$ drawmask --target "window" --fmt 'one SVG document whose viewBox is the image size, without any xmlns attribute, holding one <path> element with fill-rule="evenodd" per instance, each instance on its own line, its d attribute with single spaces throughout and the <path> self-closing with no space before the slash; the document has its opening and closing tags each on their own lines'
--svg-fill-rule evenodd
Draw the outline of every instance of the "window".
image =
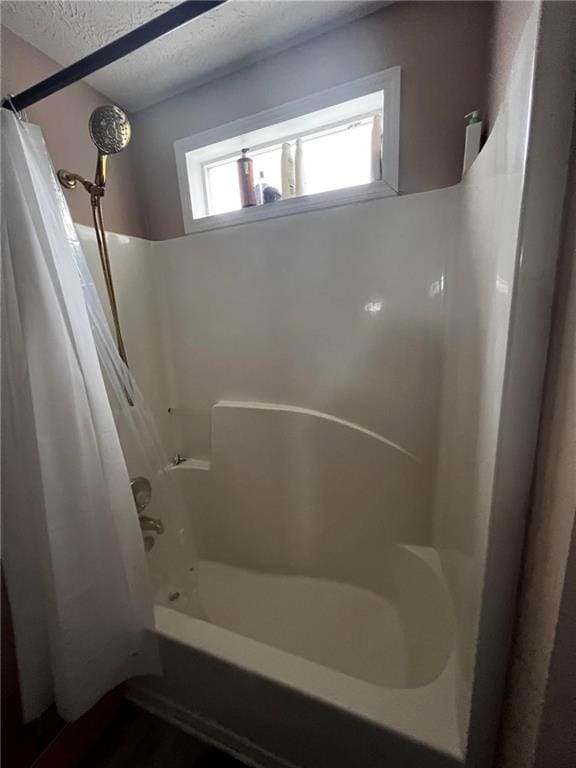
<svg viewBox="0 0 576 768">
<path fill-rule="evenodd" d="M 306 185 L 306 194 L 313 194 L 370 183 L 372 179 L 371 157 L 372 115 L 358 115 L 356 119 L 328 127 L 320 131 L 302 136 Z M 236 162 L 239 152 L 233 158 L 221 159 L 203 165 L 208 216 L 241 209 Z M 259 181 L 261 172 L 267 184 L 281 191 L 281 142 L 270 146 L 252 147 L 249 154 L 254 164 L 254 180 Z"/>
<path fill-rule="evenodd" d="M 344 203 L 348 201 L 395 194 L 397 187 L 398 159 L 399 90 L 400 70 L 396 67 L 377 74 L 176 142 L 175 151 L 186 232 L 191 232 L 261 218 Z M 281 190 L 281 144 L 287 142 L 293 146 L 298 138 L 302 140 L 306 186 L 304 198 L 293 197 L 268 205 L 241 209 L 236 162 L 243 147 L 250 147 L 249 155 L 254 162 L 254 178 L 257 183 L 262 172 L 266 184 Z M 375 115 L 380 116 L 382 128 L 382 180 L 374 181 L 372 177 L 372 127 Z"/>
</svg>

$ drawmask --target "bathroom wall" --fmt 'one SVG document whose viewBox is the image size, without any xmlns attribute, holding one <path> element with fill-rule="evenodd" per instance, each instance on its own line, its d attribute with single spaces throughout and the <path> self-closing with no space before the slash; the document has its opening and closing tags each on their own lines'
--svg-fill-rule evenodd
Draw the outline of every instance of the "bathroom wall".
<svg viewBox="0 0 576 768">
<path fill-rule="evenodd" d="M 490 37 L 492 30 L 492 2 L 412 2 L 396 3 L 375 13 L 225 77 L 169 99 L 135 115 L 135 141 L 138 151 L 138 183 L 144 191 L 145 210 L 151 239 L 164 239 L 184 234 L 173 149 L 175 140 L 399 64 L 402 68 L 400 187 L 403 192 L 417 192 L 456 184 L 460 178 L 464 138 L 464 115 L 473 109 L 487 110 Z"/>
<path fill-rule="evenodd" d="M 456 260 L 448 272 L 447 291 L 449 304 L 446 319 L 446 345 L 435 523 L 435 539 L 452 594 L 457 618 L 459 679 L 456 693 L 462 738 L 466 740 L 474 676 L 477 636 L 484 579 L 484 569 L 493 498 L 500 416 L 517 251 L 530 97 L 536 23 L 535 17 L 516 58 L 507 92 L 493 130 L 482 152 L 460 186 L 460 242 L 456 251 Z"/>
<path fill-rule="evenodd" d="M 527 766 L 562 766 L 560 745 L 566 746 L 576 735 L 570 732 L 574 717 L 574 697 L 565 693 L 574 690 L 574 648 L 570 649 L 569 631 L 575 639 L 576 603 L 573 587 L 576 583 L 570 573 L 576 566 L 576 474 L 574 470 L 574 436 L 576 428 L 576 131 L 575 125 L 570 193 L 566 199 L 564 236 L 559 265 L 552 339 L 548 363 L 547 382 L 530 525 L 527 538 L 521 601 L 519 610 L 499 766 L 503 768 L 520 768 Z M 561 638 L 562 622 L 566 627 L 566 640 Z M 559 749 L 556 760 L 549 756 Z M 541 753 L 548 755 L 547 763 Z M 572 721 L 565 719 L 571 713 Z"/>
<path fill-rule="evenodd" d="M 173 375 L 170 405 L 175 408 L 176 450 L 197 459 L 214 459 L 215 447 L 239 434 L 245 438 L 232 471 L 237 485 L 230 491 L 235 503 L 226 506 L 226 516 L 246 506 L 244 517 L 251 525 L 229 524 L 206 502 L 197 502 L 210 473 L 185 473 L 190 503 L 211 546 L 200 554 L 237 563 L 238 552 L 254 552 L 253 563 L 270 565 L 270 553 L 282 553 L 281 565 L 300 563 L 303 554 L 311 557 L 334 528 L 340 528 L 340 543 L 374 530 L 374 519 L 392 529 L 352 550 L 380 549 L 392 541 L 430 543 L 432 519 L 431 508 L 440 376 L 443 298 L 442 283 L 447 246 L 445 234 L 453 224 L 454 191 L 450 189 L 401 198 L 372 201 L 184 237 L 155 245 L 166 276 L 168 343 Z M 398 488 L 407 476 L 376 441 L 365 447 L 351 430 L 319 432 L 312 420 L 293 428 L 297 413 L 278 424 L 270 412 L 254 414 L 251 421 L 229 422 L 229 436 L 215 433 L 212 406 L 220 400 L 280 404 L 317 411 L 377 433 L 417 458 L 409 486 L 418 491 L 408 499 Z M 297 530 L 300 546 L 291 541 Z"/>
<path fill-rule="evenodd" d="M 30 107 L 27 111 L 28 118 L 41 126 L 55 168 L 67 168 L 92 179 L 95 170 L 96 151 L 88 132 L 88 119 L 95 106 L 109 103 L 109 99 L 81 81 Z M 130 145 L 124 152 L 114 157 L 110 162 L 110 171 L 104 201 L 104 213 L 106 224 L 112 231 L 135 235 L 144 234 L 143 222 L 138 197 L 138 189 L 134 181 L 133 159 Z M 1 94 L 17 93 L 38 82 L 61 69 L 60 65 L 3 26 L 0 28 L 1 38 Z M 82 189 L 65 191 L 74 221 L 83 224 L 91 225 L 91 213 L 89 197 Z"/>
<path fill-rule="evenodd" d="M 166 450 L 174 448 L 167 438 L 169 426 L 167 410 L 168 371 L 167 346 L 164 342 L 163 314 L 161 310 L 165 297 L 163 289 L 163 269 L 152 242 L 142 238 L 108 232 L 107 241 L 112 263 L 112 270 L 120 321 L 129 365 L 137 383 L 154 417 L 159 434 Z M 93 227 L 77 225 L 77 232 L 106 315 L 112 329 L 113 323 Z"/>
<path fill-rule="evenodd" d="M 533 0 L 495 0 L 492 27 L 490 38 L 490 63 L 487 118 L 490 129 L 492 129 L 500 107 L 504 98 L 513 60 L 528 17 L 534 5 Z"/>
<path fill-rule="evenodd" d="M 119 236 L 109 238 L 120 314 L 130 364 L 161 425 L 169 455 L 179 453 L 198 461 L 198 470 L 179 471 L 202 557 L 271 570 L 317 571 L 368 583 L 385 547 L 397 543 L 430 544 L 432 532 L 432 503 L 441 376 L 443 280 L 450 240 L 445 235 L 454 226 L 455 190 L 447 189 L 400 198 L 372 201 L 214 231 L 160 243 Z M 212 409 L 221 400 L 286 405 L 286 412 Z M 79 232 L 101 291 L 95 245 L 88 229 Z M 317 412 L 327 418 L 297 412 L 297 408 Z"/>
<path fill-rule="evenodd" d="M 544 5 L 535 4 L 523 32 L 502 106 L 488 143 L 462 185 L 463 243 L 459 250 L 451 288 L 448 282 L 447 346 L 436 521 L 436 536 L 457 612 L 460 674 L 458 711 L 471 711 L 467 753 L 470 766 L 491 765 L 510 645 L 536 441 L 542 389 L 570 133 L 575 74 L 573 41 L 570 37 L 570 4 L 553 3 Z"/>
<path fill-rule="evenodd" d="M 576 119 L 574 119 L 570 165 L 564 209 L 563 234 L 557 271 L 551 342 L 548 357 L 545 395 L 540 431 L 534 490 L 524 558 L 521 592 L 509 678 L 505 715 L 501 736 L 499 768 L 568 767 L 576 762 L 576 700 L 575 696 L 576 620 L 576 445 L 574 439 L 576 432 Z M 576 8 L 573 15 L 573 27 L 576 31 Z"/>
<path fill-rule="evenodd" d="M 472 714 L 477 725 L 470 741 L 471 752 L 482 750 L 488 728 L 493 728 L 493 721 L 482 722 L 481 712 L 497 714 L 499 702 L 497 681 L 503 681 L 506 660 L 501 651 L 509 648 L 514 616 L 502 609 L 517 598 L 519 572 L 522 552 L 519 544 L 525 532 L 530 500 L 530 489 L 525 479 L 533 470 L 549 338 L 556 261 L 559 247 L 562 209 L 570 148 L 570 140 L 576 84 L 576 10 L 573 3 L 541 3 L 536 10 L 540 16 L 531 99 L 531 113 L 517 257 L 517 267 L 508 343 L 493 505 L 490 524 Z"/>
<path fill-rule="evenodd" d="M 473 107 L 485 111 L 491 128 L 502 95 L 511 62 L 531 2 L 504 0 L 496 2 L 406 2 L 396 4 L 235 73 L 160 103 L 131 117 L 135 129 L 130 147 L 114 159 L 114 173 L 110 174 L 105 205 L 106 222 L 111 231 L 159 240 L 184 234 L 173 151 L 174 140 L 400 63 L 403 69 L 402 123 L 400 169 L 401 189 L 406 193 L 447 186 L 459 180 L 463 143 L 462 116 Z M 95 153 L 86 130 L 86 119 L 94 107 L 110 100 L 82 82 L 29 108 L 29 117 L 42 126 L 55 167 L 71 167 L 90 177 Z M 60 69 L 60 65 L 2 26 L 2 92 L 17 92 Z M 90 210 L 79 190 L 66 193 L 75 222 L 90 225 Z M 342 57 L 341 50 L 350 48 L 350 55 Z"/>
</svg>

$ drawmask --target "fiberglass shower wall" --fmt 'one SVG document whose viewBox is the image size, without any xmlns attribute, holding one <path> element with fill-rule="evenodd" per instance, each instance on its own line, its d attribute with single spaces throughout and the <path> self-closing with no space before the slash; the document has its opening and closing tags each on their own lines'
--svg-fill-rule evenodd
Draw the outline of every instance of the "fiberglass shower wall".
<svg viewBox="0 0 576 768">
<path fill-rule="evenodd" d="M 170 356 L 175 372 L 171 399 L 178 409 L 181 444 L 173 447 L 184 455 L 212 462 L 212 472 L 181 473 L 198 534 L 201 557 L 274 572 L 322 573 L 336 579 L 359 578 L 365 563 L 379 559 L 383 548 L 392 543 L 430 544 L 441 373 L 445 232 L 451 228 L 455 192 L 447 190 L 402 198 L 373 201 L 185 237 L 156 245 L 165 269 Z M 266 404 L 267 408 L 249 411 L 244 408 L 220 417 L 214 407 L 219 401 Z M 370 430 L 384 440 L 367 440 L 359 430 Z"/>
</svg>

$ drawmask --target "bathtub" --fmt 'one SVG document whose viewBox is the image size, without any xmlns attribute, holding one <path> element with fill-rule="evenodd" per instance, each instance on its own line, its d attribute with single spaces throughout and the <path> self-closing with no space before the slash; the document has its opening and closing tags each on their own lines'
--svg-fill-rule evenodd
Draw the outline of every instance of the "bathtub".
<svg viewBox="0 0 576 768">
<path fill-rule="evenodd" d="M 163 677 L 141 679 L 131 685 L 129 696 L 138 705 L 257 766 L 298 766 L 302 768 L 389 766 L 454 766 L 463 764 L 455 707 L 454 626 L 450 603 L 436 552 L 430 548 L 393 546 L 381 554 L 386 578 L 378 591 L 318 576 L 259 572 L 205 559 L 197 564 L 196 582 L 203 618 L 191 616 L 185 594 L 162 594 L 155 615 L 164 671 Z"/>
</svg>

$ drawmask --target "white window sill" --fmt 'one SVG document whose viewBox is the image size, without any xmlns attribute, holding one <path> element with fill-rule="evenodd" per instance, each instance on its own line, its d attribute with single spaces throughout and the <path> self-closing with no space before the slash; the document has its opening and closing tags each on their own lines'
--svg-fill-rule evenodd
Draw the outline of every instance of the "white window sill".
<svg viewBox="0 0 576 768">
<path fill-rule="evenodd" d="M 187 228 L 187 234 L 191 234 L 229 227 L 259 221 L 346 205 L 354 203 L 398 195 L 385 181 L 377 181 L 369 184 L 321 193 L 296 197 L 226 213 L 193 220 Z"/>
</svg>

